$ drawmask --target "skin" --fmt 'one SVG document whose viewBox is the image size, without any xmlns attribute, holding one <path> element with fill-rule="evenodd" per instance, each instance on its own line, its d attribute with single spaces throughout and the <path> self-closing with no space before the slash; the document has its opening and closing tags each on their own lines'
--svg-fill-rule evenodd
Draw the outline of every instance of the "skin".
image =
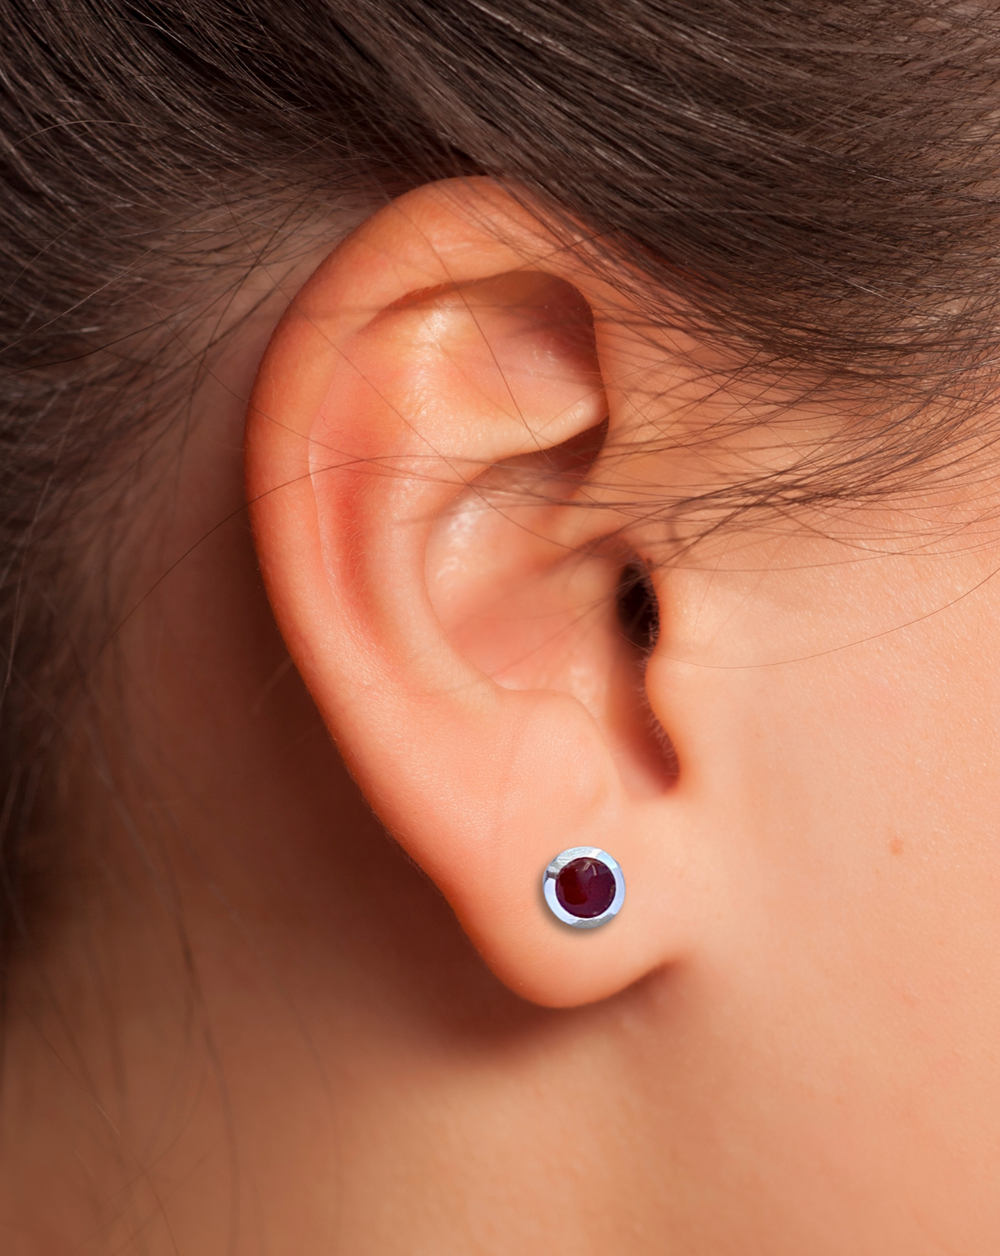
<svg viewBox="0 0 1000 1256">
<path fill-rule="evenodd" d="M 44 935 L 13 973 L 0 1144 L 0 1234 L 12 1254 L 348 1252 L 352 1256 L 619 1254 L 623 1256 L 987 1256 L 1000 1238 L 1000 843 L 998 553 L 990 456 L 970 446 L 959 474 L 924 478 L 885 502 L 755 514 L 713 533 L 711 512 L 658 522 L 650 506 L 819 456 L 844 432 L 843 408 L 735 377 L 725 357 L 679 332 L 660 332 L 488 183 L 424 188 L 379 213 L 331 254 L 286 275 L 213 365 L 188 431 L 164 449 L 119 565 L 130 616 L 94 683 L 108 757 L 95 768 L 92 718 L 78 720 L 53 808 Z M 629 894 L 619 919 L 587 934 L 561 928 L 539 902 L 540 871 L 559 849 L 593 841 L 624 866 Z M 618 573 L 637 556 L 652 570 L 663 625 L 651 659 L 623 638 L 613 608 Z M 585 434 L 609 415 L 605 446 Z M 253 530 L 240 511 L 247 475 Z"/>
</svg>

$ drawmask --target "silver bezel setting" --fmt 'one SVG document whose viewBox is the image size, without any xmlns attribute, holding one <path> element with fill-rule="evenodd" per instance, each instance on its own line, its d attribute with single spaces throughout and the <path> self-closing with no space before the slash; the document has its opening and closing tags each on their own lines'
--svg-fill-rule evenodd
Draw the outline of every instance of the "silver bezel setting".
<svg viewBox="0 0 1000 1256">
<path fill-rule="evenodd" d="M 625 896 L 625 882 L 622 869 L 615 859 L 602 849 L 588 846 L 571 848 L 563 851 L 550 862 L 543 875 L 542 887 L 545 900 L 552 913 L 563 923 L 578 929 L 593 929 L 606 923 L 621 911 Z M 566 865 L 578 858 L 591 858 L 605 864 L 612 873 L 615 883 L 615 894 L 609 907 L 600 915 L 588 918 L 577 917 L 566 911 L 560 903 L 556 891 L 556 879 Z"/>
</svg>

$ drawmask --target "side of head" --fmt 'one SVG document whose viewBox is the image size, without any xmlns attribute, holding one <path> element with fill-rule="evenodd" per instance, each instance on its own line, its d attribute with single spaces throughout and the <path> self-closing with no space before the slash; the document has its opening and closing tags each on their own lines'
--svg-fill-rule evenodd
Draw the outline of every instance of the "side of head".
<svg viewBox="0 0 1000 1256">
<path fill-rule="evenodd" d="M 212 2 L 193 12 L 79 11 L 70 41 L 43 7 L 15 22 L 6 208 L 17 272 L 7 300 L 8 552 L 0 609 L 8 631 L 5 923 L 11 973 L 0 1219 L 26 1251 L 255 1249 L 395 1252 L 852 1253 L 992 1252 L 1000 1226 L 997 1199 L 998 790 L 994 308 L 992 107 L 982 79 L 986 19 L 913 12 L 734 14 L 729 7 L 384 5 L 254 7 L 250 25 Z M 623 910 L 596 929 L 569 928 L 547 908 L 541 877 L 554 856 L 577 847 L 608 851 L 628 883 Z M 139 169 L 127 134 L 147 137 Z"/>
</svg>

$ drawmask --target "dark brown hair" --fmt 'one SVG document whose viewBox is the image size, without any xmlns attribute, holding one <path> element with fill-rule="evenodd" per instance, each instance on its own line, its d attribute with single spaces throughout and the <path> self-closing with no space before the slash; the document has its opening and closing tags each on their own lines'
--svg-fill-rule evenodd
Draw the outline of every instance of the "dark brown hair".
<svg viewBox="0 0 1000 1256">
<path fill-rule="evenodd" d="M 192 0 L 5 0 L 0 21 L 0 249 L 3 259 L 0 509 L 0 629 L 4 666 L 0 724 L 0 844 L 5 949 L 18 914 L 17 849 L 36 812 L 35 795 L 66 697 L 84 679 L 109 615 L 99 592 L 102 553 L 119 527 L 112 489 L 142 455 L 152 393 L 181 392 L 197 367 L 177 349 L 178 329 L 196 315 L 195 284 L 248 270 L 308 207 L 382 198 L 438 177 L 481 173 L 500 178 L 591 234 L 595 255 L 632 271 L 652 312 L 669 319 L 679 300 L 708 333 L 738 347 L 744 362 L 894 399 L 880 423 L 777 479 L 743 487 L 741 502 L 798 502 L 874 493 L 955 442 L 970 401 L 992 387 L 998 158 L 996 131 L 997 16 L 983 6 L 882 0 Z M 957 403 L 925 420 L 929 396 Z"/>
</svg>

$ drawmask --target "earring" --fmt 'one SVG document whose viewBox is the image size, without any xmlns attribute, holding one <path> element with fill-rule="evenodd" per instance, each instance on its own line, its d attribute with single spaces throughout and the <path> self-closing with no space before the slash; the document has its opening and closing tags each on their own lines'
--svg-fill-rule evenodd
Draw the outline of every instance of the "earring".
<svg viewBox="0 0 1000 1256">
<path fill-rule="evenodd" d="M 555 857 L 545 870 L 543 878 L 543 892 L 548 907 L 559 920 L 576 928 L 594 928 L 606 923 L 620 911 L 625 898 L 625 882 L 621 867 L 613 858 L 601 849 L 592 847 L 577 847 L 565 850 Z"/>
</svg>

